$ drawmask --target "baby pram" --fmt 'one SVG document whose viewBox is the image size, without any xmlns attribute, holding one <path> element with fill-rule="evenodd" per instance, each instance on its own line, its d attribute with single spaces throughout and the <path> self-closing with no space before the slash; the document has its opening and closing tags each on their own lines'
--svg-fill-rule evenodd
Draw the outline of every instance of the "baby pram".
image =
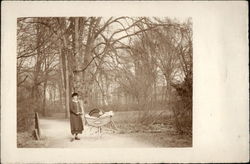
<svg viewBox="0 0 250 164">
<path fill-rule="evenodd" d="M 85 116 L 86 121 L 88 126 L 97 128 L 98 129 L 98 133 L 99 139 L 102 135 L 102 127 L 109 124 L 110 125 L 111 125 L 113 131 L 116 131 L 117 129 L 117 128 L 114 123 L 112 119 L 112 118 L 114 114 L 112 111 L 108 112 L 105 112 L 105 113 L 98 109 L 94 109 L 90 111 L 88 115 L 87 113 Z"/>
</svg>

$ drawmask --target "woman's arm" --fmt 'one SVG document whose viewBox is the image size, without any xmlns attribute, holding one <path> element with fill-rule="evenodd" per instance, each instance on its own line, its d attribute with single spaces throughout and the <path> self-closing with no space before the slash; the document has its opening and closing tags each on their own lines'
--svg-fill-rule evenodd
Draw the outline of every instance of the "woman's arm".
<svg viewBox="0 0 250 164">
<path fill-rule="evenodd" d="M 73 114 L 78 114 L 77 111 L 76 107 L 77 106 L 73 105 L 72 101 L 70 104 L 70 112 L 75 113 Z"/>
</svg>

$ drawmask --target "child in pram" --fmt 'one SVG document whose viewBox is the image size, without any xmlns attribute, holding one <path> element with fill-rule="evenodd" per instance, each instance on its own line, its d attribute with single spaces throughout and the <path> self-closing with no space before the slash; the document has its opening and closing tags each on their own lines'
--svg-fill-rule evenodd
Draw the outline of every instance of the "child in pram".
<svg viewBox="0 0 250 164">
<path fill-rule="evenodd" d="M 113 116 L 114 115 L 113 111 L 105 112 L 97 108 L 95 108 L 88 113 L 90 114 L 85 114 L 89 117 L 95 117 L 96 118 L 108 116 Z"/>
</svg>

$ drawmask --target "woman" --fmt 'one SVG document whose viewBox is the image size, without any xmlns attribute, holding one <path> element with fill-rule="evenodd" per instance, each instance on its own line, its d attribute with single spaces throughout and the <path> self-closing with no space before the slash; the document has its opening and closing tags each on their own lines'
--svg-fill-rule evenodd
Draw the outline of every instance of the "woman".
<svg viewBox="0 0 250 164">
<path fill-rule="evenodd" d="M 78 136 L 79 132 L 81 134 L 83 130 L 83 124 L 81 116 L 83 112 L 83 110 L 78 99 L 78 95 L 77 93 L 73 93 L 72 96 L 72 100 L 70 104 L 70 122 L 71 132 L 74 137 L 73 140 L 76 139 L 76 140 L 80 140 L 80 138 Z"/>
</svg>

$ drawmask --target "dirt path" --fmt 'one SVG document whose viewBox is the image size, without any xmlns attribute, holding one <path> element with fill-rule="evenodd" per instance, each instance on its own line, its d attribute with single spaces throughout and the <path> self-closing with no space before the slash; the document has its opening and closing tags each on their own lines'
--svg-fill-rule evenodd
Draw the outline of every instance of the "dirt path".
<svg viewBox="0 0 250 164">
<path fill-rule="evenodd" d="M 98 134 L 94 132 L 96 131 L 96 129 L 85 126 L 85 129 L 82 135 L 78 136 L 82 139 L 80 140 L 76 140 L 72 142 L 71 142 L 70 125 L 68 120 L 62 119 L 40 119 L 41 132 L 46 141 L 46 147 L 53 147 L 60 148 L 64 147 L 66 148 L 70 147 L 89 148 L 101 148 L 116 147 L 114 148 L 121 147 L 125 148 L 128 147 L 128 148 L 135 147 L 154 147 L 154 145 L 137 140 L 127 134 L 108 133 L 104 133 L 102 137 L 103 138 L 98 138 Z"/>
</svg>

